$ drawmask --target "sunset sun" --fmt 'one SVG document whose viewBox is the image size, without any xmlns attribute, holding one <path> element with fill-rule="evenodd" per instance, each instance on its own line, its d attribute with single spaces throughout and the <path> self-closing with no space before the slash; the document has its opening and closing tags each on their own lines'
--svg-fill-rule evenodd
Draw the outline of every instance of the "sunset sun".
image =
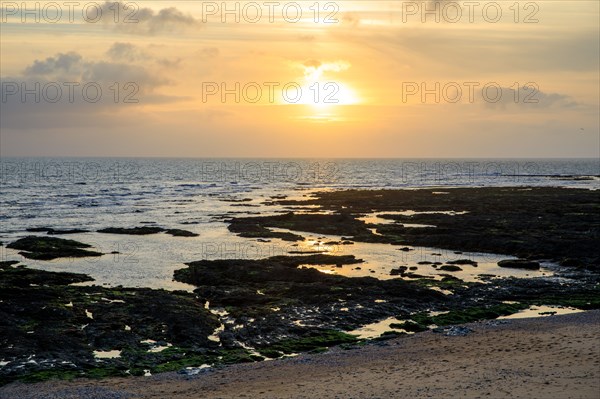
<svg viewBox="0 0 600 399">
<path fill-rule="evenodd" d="M 307 84 L 302 87 L 302 97 L 299 103 L 321 109 L 327 109 L 339 106 L 356 104 L 360 102 L 356 92 L 349 86 L 340 82 L 322 81 L 318 81 Z"/>
</svg>

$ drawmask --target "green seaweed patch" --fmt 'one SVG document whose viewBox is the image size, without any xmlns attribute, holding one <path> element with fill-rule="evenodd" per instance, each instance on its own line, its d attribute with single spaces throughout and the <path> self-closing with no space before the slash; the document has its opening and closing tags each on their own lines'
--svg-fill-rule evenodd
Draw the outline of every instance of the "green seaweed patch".
<svg viewBox="0 0 600 399">
<path fill-rule="evenodd" d="M 413 321 L 409 320 L 401 323 L 392 323 L 390 324 L 390 328 L 398 329 L 402 329 L 408 332 L 421 332 L 427 330 L 427 327 Z"/>
<path fill-rule="evenodd" d="M 442 289 L 450 289 L 460 287 L 469 287 L 478 283 L 466 282 L 456 277 L 448 275 L 444 275 L 441 280 L 436 280 L 429 278 L 422 278 L 413 280 L 412 282 L 424 287 L 436 287 Z"/>
<path fill-rule="evenodd" d="M 463 324 L 483 320 L 495 319 L 501 316 L 507 316 L 518 312 L 528 307 L 528 305 L 523 303 L 515 303 L 513 304 L 501 304 L 484 307 L 472 307 L 460 310 L 453 310 L 447 313 L 432 316 L 425 312 L 418 313 L 411 316 L 412 321 L 425 328 L 430 325 L 446 326 L 449 325 Z"/>
<path fill-rule="evenodd" d="M 183 369 L 187 367 L 198 367 L 204 364 L 211 364 L 213 358 L 209 356 L 200 354 L 191 354 L 177 359 L 173 359 L 157 365 L 153 366 L 151 370 L 155 373 L 159 373 L 173 371 L 177 371 Z"/>
<path fill-rule="evenodd" d="M 264 357 L 250 353 L 248 350 L 235 348 L 236 349 L 224 349 L 217 351 L 210 351 L 202 353 L 190 351 L 157 364 L 150 364 L 147 368 L 153 373 L 159 373 L 171 371 L 177 371 L 189 367 L 198 367 L 204 364 L 208 364 L 218 366 L 242 363 L 250 363 L 264 360 Z M 168 349 L 160 353 L 170 351 Z M 182 349 L 177 350 L 181 351 Z"/>
<path fill-rule="evenodd" d="M 267 347 L 258 349 L 259 353 L 264 356 L 273 355 L 274 351 L 286 354 L 290 354 L 302 352 L 318 351 L 322 351 L 322 348 L 326 348 L 338 345 L 354 343 L 358 342 L 358 337 L 336 330 L 319 330 L 311 332 L 309 336 L 297 339 L 286 339 L 270 345 Z"/>
<path fill-rule="evenodd" d="M 227 365 L 262 361 L 266 358 L 251 353 L 245 349 L 224 349 L 216 351 L 209 351 L 197 352 L 183 348 L 170 348 L 158 353 L 150 353 L 132 348 L 126 348 L 120 359 L 110 359 L 103 365 L 101 363 L 94 367 L 44 370 L 33 371 L 19 376 L 0 376 L 0 386 L 16 380 L 28 383 L 33 383 L 56 379 L 61 380 L 71 380 L 77 378 L 91 378 L 98 379 L 114 377 L 143 376 L 147 370 L 153 373 L 158 373 L 182 370 L 188 367 L 198 367 L 207 364 L 217 367 Z M 135 354 L 134 359 L 131 355 Z"/>
<path fill-rule="evenodd" d="M 542 297 L 542 298 L 529 301 L 530 305 L 543 306 L 559 306 L 577 308 L 577 309 L 586 310 L 600 309 L 600 289 L 594 289 L 595 292 L 583 294 L 572 293 L 567 296 L 554 296 Z"/>
<path fill-rule="evenodd" d="M 34 371 L 16 378 L 16 380 L 26 383 L 37 383 L 52 380 L 59 380 L 70 381 L 79 378 L 85 378 L 100 379 L 112 377 L 125 377 L 129 376 L 123 367 L 107 366 L 109 367 L 95 367 L 83 370 L 81 369 L 62 369 L 60 368 Z M 5 377 L 0 377 L 0 386 L 7 384 L 15 380 L 15 378 Z"/>
</svg>

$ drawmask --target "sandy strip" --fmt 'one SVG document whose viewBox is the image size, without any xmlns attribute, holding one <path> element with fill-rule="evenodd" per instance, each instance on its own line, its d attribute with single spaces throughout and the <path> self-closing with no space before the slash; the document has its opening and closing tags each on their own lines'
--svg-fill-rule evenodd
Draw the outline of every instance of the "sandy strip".
<svg viewBox="0 0 600 399">
<path fill-rule="evenodd" d="M 335 349 L 325 354 L 300 356 L 283 360 L 237 365 L 191 377 L 170 373 L 149 377 L 95 381 L 49 382 L 34 385 L 12 384 L 0 389 L 0 398 L 164 398 L 182 399 L 203 398 L 459 398 L 521 398 L 534 399 L 600 398 L 600 310 L 561 316 L 512 320 L 506 324 L 478 323 L 466 325 L 475 331 L 465 336 L 447 336 L 437 333 L 427 332 L 353 350 Z"/>
</svg>

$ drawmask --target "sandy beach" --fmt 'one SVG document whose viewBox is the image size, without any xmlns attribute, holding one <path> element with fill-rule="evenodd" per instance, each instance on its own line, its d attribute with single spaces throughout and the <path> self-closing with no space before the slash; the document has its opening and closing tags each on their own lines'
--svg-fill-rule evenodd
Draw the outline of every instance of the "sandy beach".
<svg viewBox="0 0 600 399">
<path fill-rule="evenodd" d="M 54 381 L 31 385 L 16 383 L 0 388 L 0 398 L 204 398 L 446 398 L 450 397 L 473 398 L 600 398 L 600 310 L 568 315 L 466 324 L 473 332 L 463 336 L 449 336 L 431 331 L 350 350 L 335 349 L 323 354 L 308 354 L 281 360 L 236 365 L 191 376 L 168 373 L 148 377 L 120 378 L 101 380 Z"/>
</svg>

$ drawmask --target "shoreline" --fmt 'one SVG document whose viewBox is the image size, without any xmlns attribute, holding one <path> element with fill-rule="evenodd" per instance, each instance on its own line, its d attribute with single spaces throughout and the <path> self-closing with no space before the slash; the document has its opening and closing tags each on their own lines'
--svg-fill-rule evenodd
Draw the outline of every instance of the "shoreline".
<svg viewBox="0 0 600 399">
<path fill-rule="evenodd" d="M 34 384 L 13 383 L 0 388 L 0 398 L 19 397 L 23 399 L 49 397 L 73 398 L 86 396 L 97 398 L 188 398 L 192 397 L 215 398 L 229 397 L 282 398 L 333 397 L 358 398 L 383 397 L 439 398 L 451 396 L 469 398 L 481 397 L 498 398 L 596 398 L 600 388 L 600 341 L 596 338 L 600 327 L 600 310 L 594 310 L 567 315 L 511 320 L 507 322 L 489 321 L 464 324 L 473 331 L 463 336 L 448 336 L 430 331 L 346 350 L 337 347 L 323 354 L 304 354 L 291 358 L 255 363 L 231 365 L 220 369 L 210 369 L 195 376 L 188 376 L 170 372 L 147 377 L 115 378 L 100 380 L 51 381 Z"/>
</svg>

